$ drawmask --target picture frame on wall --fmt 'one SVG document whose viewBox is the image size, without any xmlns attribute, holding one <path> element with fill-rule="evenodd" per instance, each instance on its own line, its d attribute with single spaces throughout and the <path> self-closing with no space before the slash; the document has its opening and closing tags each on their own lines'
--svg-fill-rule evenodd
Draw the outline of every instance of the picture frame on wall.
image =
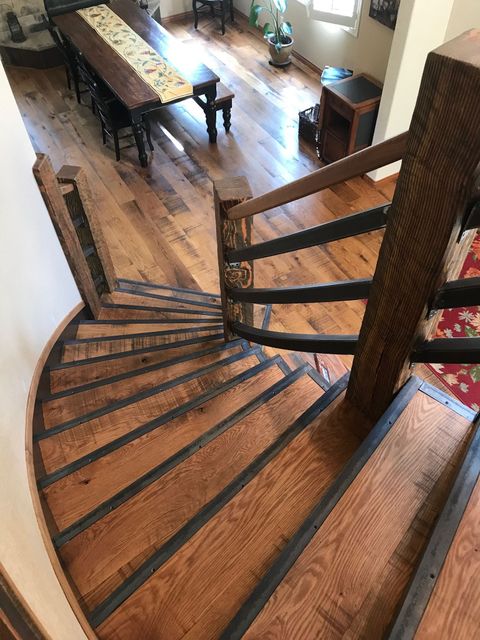
<svg viewBox="0 0 480 640">
<path fill-rule="evenodd" d="M 395 29 L 400 1 L 401 0 L 371 0 L 370 5 L 369 16 L 393 30 Z"/>
</svg>

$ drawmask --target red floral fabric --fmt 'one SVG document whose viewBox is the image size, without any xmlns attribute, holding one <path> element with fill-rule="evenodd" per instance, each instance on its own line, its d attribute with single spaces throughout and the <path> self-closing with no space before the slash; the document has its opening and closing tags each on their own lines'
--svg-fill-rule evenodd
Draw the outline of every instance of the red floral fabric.
<svg viewBox="0 0 480 640">
<path fill-rule="evenodd" d="M 462 402 L 476 411 L 480 411 L 480 364 L 464 365 L 432 364 L 427 365 L 442 382 L 451 389 L 452 393 Z M 444 310 L 441 321 L 438 326 L 436 337 L 454 338 L 459 337 L 480 337 L 480 307 L 464 307 L 453 309 Z M 480 233 L 476 236 L 461 273 L 461 277 L 467 278 L 472 277 L 480 277 Z"/>
</svg>

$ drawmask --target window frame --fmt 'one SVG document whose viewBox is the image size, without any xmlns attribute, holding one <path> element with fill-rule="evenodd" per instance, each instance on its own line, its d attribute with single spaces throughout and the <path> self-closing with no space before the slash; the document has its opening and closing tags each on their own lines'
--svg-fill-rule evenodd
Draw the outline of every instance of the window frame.
<svg viewBox="0 0 480 640">
<path fill-rule="evenodd" d="M 315 20 L 341 26 L 353 32 L 359 31 L 358 30 L 359 21 L 361 13 L 363 0 L 353 0 L 354 4 L 353 16 L 349 16 L 327 11 L 321 11 L 314 9 L 314 0 L 310 0 L 310 9 L 309 13 L 311 18 Z"/>
</svg>

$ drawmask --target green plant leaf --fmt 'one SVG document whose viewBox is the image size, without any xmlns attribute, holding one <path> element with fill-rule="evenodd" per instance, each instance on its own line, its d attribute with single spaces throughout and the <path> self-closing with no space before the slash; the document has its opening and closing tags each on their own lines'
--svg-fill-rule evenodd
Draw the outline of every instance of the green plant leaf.
<svg viewBox="0 0 480 640">
<path fill-rule="evenodd" d="M 273 0 L 273 2 L 276 8 L 280 13 L 284 13 L 286 11 L 287 7 L 287 0 Z"/>
<path fill-rule="evenodd" d="M 263 28 L 263 34 L 265 38 L 269 38 L 270 36 L 274 35 L 274 32 L 272 27 L 270 23 L 266 23 Z"/>
<path fill-rule="evenodd" d="M 264 9 L 261 5 L 255 4 L 252 2 L 250 9 L 249 18 L 249 22 L 250 26 L 258 26 L 258 19 L 260 14 Z"/>
<path fill-rule="evenodd" d="M 474 383 L 480 382 L 480 365 L 475 365 L 470 369 L 469 374 Z"/>
<path fill-rule="evenodd" d="M 283 22 L 282 25 L 282 30 L 285 35 L 290 36 L 292 35 L 293 31 L 293 30 L 292 26 L 290 22 Z"/>
</svg>

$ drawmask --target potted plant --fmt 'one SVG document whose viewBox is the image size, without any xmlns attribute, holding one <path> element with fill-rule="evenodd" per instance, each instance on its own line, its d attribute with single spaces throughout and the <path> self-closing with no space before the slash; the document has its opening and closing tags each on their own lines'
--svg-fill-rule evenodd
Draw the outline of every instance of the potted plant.
<svg viewBox="0 0 480 640">
<path fill-rule="evenodd" d="M 265 12 L 271 16 L 271 22 L 267 22 L 263 27 L 263 34 L 268 43 L 271 58 L 270 63 L 275 66 L 287 66 L 290 62 L 290 56 L 294 41 L 292 35 L 293 31 L 290 22 L 284 21 L 283 16 L 287 8 L 287 0 L 265 0 L 265 5 L 256 4 L 254 0 L 252 0 L 249 17 L 249 25 L 258 27 L 258 21 L 261 13 Z"/>
</svg>

